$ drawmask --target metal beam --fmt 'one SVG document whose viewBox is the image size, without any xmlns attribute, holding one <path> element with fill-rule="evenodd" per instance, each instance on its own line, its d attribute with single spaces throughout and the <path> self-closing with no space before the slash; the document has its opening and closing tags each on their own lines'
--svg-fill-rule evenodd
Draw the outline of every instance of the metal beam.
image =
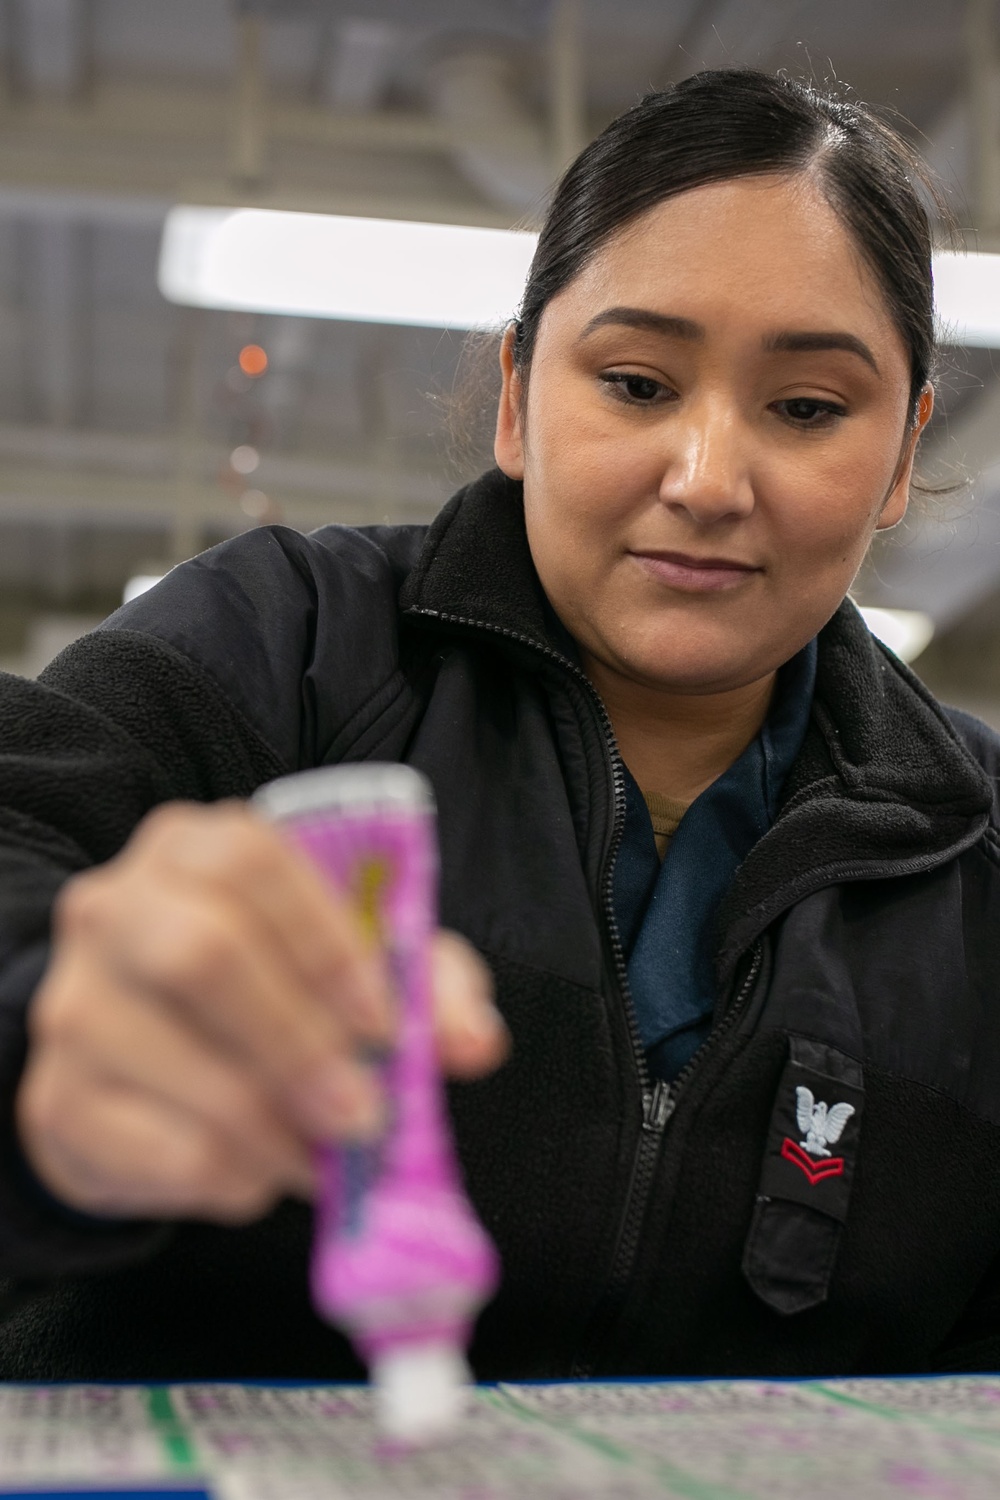
<svg viewBox="0 0 1000 1500">
<path fill-rule="evenodd" d="M 170 529 L 177 517 L 176 438 L 144 437 L 78 428 L 54 428 L 33 424 L 4 424 L 0 426 L 0 518 L 42 521 L 76 517 L 109 525 L 154 523 Z M 429 520 L 447 497 L 449 486 L 427 444 L 394 441 L 394 466 L 404 478 L 389 515 L 386 511 L 386 470 L 383 449 L 342 444 L 342 456 L 266 454 L 253 479 L 279 506 L 289 524 L 307 529 L 334 520 L 361 524 L 388 519 Z M 215 478 L 225 463 L 226 449 L 204 441 L 192 441 L 189 479 L 191 499 L 197 525 L 242 530 L 247 518 L 239 511 L 237 492 L 227 492 Z"/>
<path fill-rule="evenodd" d="M 138 481 L 121 475 L 77 474 L 0 464 L 0 520 L 4 526 L 16 522 L 33 525 L 77 522 L 116 528 L 153 526 L 172 539 L 171 550 L 176 561 L 176 481 L 172 476 Z M 370 465 L 328 465 L 329 487 L 325 494 L 281 487 L 264 479 L 267 491 L 286 524 L 305 531 L 330 523 L 365 525 L 388 522 L 421 522 L 431 520 L 448 496 L 450 486 L 438 476 L 426 477 L 407 471 L 391 508 L 386 505 L 385 471 Z M 229 496 L 217 484 L 203 480 L 192 486 L 202 543 L 205 531 L 233 533 L 246 529 L 251 522 L 239 507 L 238 498 Z"/>
<path fill-rule="evenodd" d="M 378 108 L 385 91 L 390 66 L 400 46 L 400 28 L 384 20 L 350 17 L 340 21 L 335 28 L 329 22 L 326 31 L 333 32 L 314 92 L 323 104 L 341 113 L 352 113 L 362 116 Z"/>
<path fill-rule="evenodd" d="M 89 76 L 90 9 L 88 0 L 9 0 L 8 15 L 14 79 L 17 92 L 26 96 L 68 104 L 82 99 Z"/>
<path fill-rule="evenodd" d="M 549 84 L 553 175 L 559 175 L 581 150 L 587 139 L 587 131 L 581 0 L 554 0 L 552 15 L 549 58 Z"/>
<path fill-rule="evenodd" d="M 19 232 L 22 240 L 22 296 L 24 383 L 27 411 L 35 420 L 57 428 L 72 425 L 82 419 L 87 357 L 85 330 L 87 300 L 82 284 L 89 235 L 86 227 L 69 219 L 42 221 L 22 221 Z"/>
<path fill-rule="evenodd" d="M 310 104 L 280 103 L 268 109 L 268 142 L 278 170 L 268 183 L 233 182 L 233 105 L 219 90 L 206 87 L 102 82 L 84 109 L 26 100 L 0 115 L 0 196 L 65 194 L 79 200 L 92 194 L 103 204 L 137 198 L 145 204 L 175 201 L 232 203 L 253 202 L 282 207 L 508 226 L 511 212 L 488 201 L 457 170 L 443 171 L 434 157 L 452 158 L 459 149 L 481 142 L 523 153 L 537 149 L 537 126 L 508 122 L 501 133 L 495 120 L 464 121 L 461 128 L 419 112 L 335 113 Z M 247 153 L 241 170 L 255 171 L 253 153 Z"/>
<path fill-rule="evenodd" d="M 263 57 L 263 23 L 258 16 L 248 14 L 238 17 L 236 33 L 237 41 L 234 78 L 231 160 L 234 183 L 239 188 L 255 188 L 263 178 L 265 171 L 266 137 L 265 114 L 266 105 Z"/>
<path fill-rule="evenodd" d="M 976 218 L 979 229 L 989 235 L 1000 233 L 1000 44 L 998 40 L 994 0 L 967 0 L 965 24 L 968 88 L 971 117 Z"/>
<path fill-rule="evenodd" d="M 44 100 L 23 100 L 4 117 L 0 134 L 4 140 L 37 139 L 39 145 L 57 136 L 64 142 L 78 136 L 81 144 L 93 142 L 118 153 L 140 149 L 142 143 L 154 141 L 169 150 L 171 142 L 224 145 L 231 130 L 234 104 L 218 88 L 193 81 L 169 83 L 153 79 L 143 82 L 106 78 L 97 81 L 85 107 L 59 108 Z M 411 110 L 365 110 L 328 108 L 302 101 L 274 99 L 267 102 L 268 132 L 274 143 L 353 146 L 365 150 L 387 150 L 405 153 L 448 152 L 470 139 L 467 127 L 460 133 L 430 114 Z M 486 143 L 492 139 L 492 122 L 484 122 L 471 138 Z"/>
</svg>

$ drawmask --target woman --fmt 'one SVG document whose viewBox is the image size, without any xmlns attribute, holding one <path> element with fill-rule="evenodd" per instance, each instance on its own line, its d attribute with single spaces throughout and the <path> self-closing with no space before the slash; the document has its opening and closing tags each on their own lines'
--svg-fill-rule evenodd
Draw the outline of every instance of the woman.
<svg viewBox="0 0 1000 1500">
<path fill-rule="evenodd" d="M 843 601 L 873 535 L 904 515 L 917 441 L 932 411 L 930 239 L 906 147 L 862 109 L 753 72 L 705 73 L 642 101 L 586 149 L 558 188 L 517 321 L 504 337 L 495 470 L 457 496 L 430 527 L 255 531 L 202 555 L 64 654 L 36 684 L 6 681 L 3 1008 L 8 1128 L 0 1219 L 4 1269 L 46 1286 L 3 1336 L 3 1374 L 45 1377 L 343 1376 L 356 1370 L 344 1343 L 310 1314 L 304 1285 L 313 1140 L 376 1131 L 382 1105 L 363 1056 L 393 1026 L 384 975 L 308 868 L 237 802 L 263 781 L 322 761 L 400 759 L 428 773 L 440 804 L 443 920 L 488 960 L 502 1023 L 468 945 L 443 938 L 438 979 L 441 1048 L 468 1185 L 504 1256 L 504 1288 L 480 1321 L 472 1357 L 481 1377 L 968 1369 L 1000 1360 L 1000 1127 L 1000 842 L 992 793 L 1000 746 L 976 721 L 943 712 Z"/>
</svg>

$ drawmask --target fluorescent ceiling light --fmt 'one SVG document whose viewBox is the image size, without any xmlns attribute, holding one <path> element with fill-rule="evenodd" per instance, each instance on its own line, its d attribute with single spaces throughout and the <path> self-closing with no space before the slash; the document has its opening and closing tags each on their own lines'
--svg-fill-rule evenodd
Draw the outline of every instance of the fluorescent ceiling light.
<svg viewBox="0 0 1000 1500">
<path fill-rule="evenodd" d="M 940 252 L 932 258 L 939 337 L 951 344 L 1000 347 L 1000 255 Z"/>
<path fill-rule="evenodd" d="M 467 226 L 256 209 L 181 206 L 171 209 L 165 223 L 159 263 L 159 287 L 165 298 L 177 303 L 210 308 L 461 329 L 489 326 L 506 321 L 518 307 L 537 239 L 532 233 Z M 1000 347 L 1000 255 L 941 252 L 934 256 L 935 295 L 940 333 L 948 342 Z"/>
<path fill-rule="evenodd" d="M 929 643 L 934 633 L 934 624 L 930 616 L 920 611 L 858 607 L 870 631 L 904 662 L 910 662 L 916 659 Z"/>
<path fill-rule="evenodd" d="M 256 209 L 224 209 L 181 206 L 171 210 L 165 224 L 159 263 L 159 287 L 166 299 L 186 305 L 281 314 L 460 329 L 494 325 L 510 318 L 518 307 L 538 236 L 529 233 L 476 227 Z"/>
</svg>

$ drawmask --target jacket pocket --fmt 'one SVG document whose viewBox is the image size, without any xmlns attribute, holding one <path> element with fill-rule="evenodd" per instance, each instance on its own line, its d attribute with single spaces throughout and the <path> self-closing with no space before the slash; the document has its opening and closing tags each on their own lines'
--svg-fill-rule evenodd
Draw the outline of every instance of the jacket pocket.
<svg viewBox="0 0 1000 1500">
<path fill-rule="evenodd" d="M 789 1036 L 789 1056 L 778 1087 L 771 1118 L 753 1218 L 744 1250 L 742 1271 L 758 1297 L 777 1312 L 788 1316 L 822 1303 L 827 1298 L 843 1226 L 846 1221 L 858 1147 L 864 1100 L 863 1072 L 859 1061 L 832 1047 L 803 1037 Z"/>
</svg>

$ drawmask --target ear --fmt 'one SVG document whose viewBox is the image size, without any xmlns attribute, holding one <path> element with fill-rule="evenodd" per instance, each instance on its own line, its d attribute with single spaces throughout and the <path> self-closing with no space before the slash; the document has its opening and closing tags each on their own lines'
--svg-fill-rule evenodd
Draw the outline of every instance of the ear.
<svg viewBox="0 0 1000 1500">
<path fill-rule="evenodd" d="M 934 399 L 933 387 L 928 384 L 923 389 L 918 400 L 916 420 L 906 438 L 903 450 L 892 485 L 876 524 L 876 530 L 888 530 L 900 523 L 907 509 L 917 446 L 920 437 L 933 411 Z"/>
<path fill-rule="evenodd" d="M 505 331 L 500 351 L 500 362 L 503 384 L 498 408 L 494 448 L 494 454 L 498 467 L 510 478 L 519 480 L 524 478 L 524 464 L 522 407 L 523 387 L 521 378 L 515 366 L 514 355 L 515 326 L 511 323 Z"/>
</svg>

